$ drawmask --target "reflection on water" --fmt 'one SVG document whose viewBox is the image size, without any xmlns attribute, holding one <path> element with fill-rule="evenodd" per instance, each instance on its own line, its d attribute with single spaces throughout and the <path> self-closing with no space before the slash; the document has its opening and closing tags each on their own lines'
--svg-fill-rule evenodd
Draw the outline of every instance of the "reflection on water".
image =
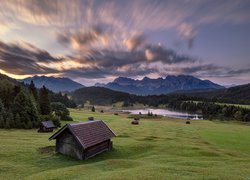
<svg viewBox="0 0 250 180">
<path fill-rule="evenodd" d="M 169 117 L 185 119 L 199 120 L 203 119 L 202 115 L 193 113 L 181 112 L 172 110 L 162 109 L 152 109 L 146 108 L 148 109 L 144 109 L 128 110 L 123 110 L 123 112 L 128 112 L 132 114 L 140 114 L 138 113 L 144 114 L 148 114 L 148 112 L 155 114 Z"/>
</svg>

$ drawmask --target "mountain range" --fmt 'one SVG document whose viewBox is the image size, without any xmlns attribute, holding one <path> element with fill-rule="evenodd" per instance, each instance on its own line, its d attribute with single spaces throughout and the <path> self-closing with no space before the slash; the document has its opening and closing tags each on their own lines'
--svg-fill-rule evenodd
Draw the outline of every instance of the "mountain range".
<svg viewBox="0 0 250 180">
<path fill-rule="evenodd" d="M 224 88 L 218 85 L 213 88 L 209 89 L 180 90 L 164 95 L 156 96 L 158 95 L 150 96 L 138 96 L 131 94 L 123 92 L 115 91 L 107 88 L 101 87 L 86 87 L 80 84 L 81 88 L 75 87 L 77 89 L 67 94 L 69 94 L 76 103 L 81 104 L 89 99 L 90 103 L 103 105 L 108 104 L 112 104 L 118 102 L 128 102 L 133 103 L 138 102 L 143 104 L 147 104 L 151 102 L 161 104 L 170 100 L 171 98 L 176 100 L 176 98 L 181 97 L 189 98 L 199 100 L 199 99 L 204 100 L 213 101 L 216 99 L 220 102 L 234 103 L 243 104 L 249 104 L 250 98 L 250 84 L 241 85 L 233 87 L 228 88 Z M 53 82 L 52 79 L 55 81 L 62 80 L 61 84 L 68 82 L 68 78 L 42 77 L 39 78 L 35 76 L 29 79 L 30 81 L 27 80 L 26 83 L 30 82 L 31 80 L 35 81 L 40 78 L 49 80 L 46 82 Z M 18 81 L 5 75 L 0 74 L 0 80 L 6 80 L 14 84 L 18 84 Z M 141 80 L 136 80 L 126 78 L 124 79 L 128 79 L 132 82 Z M 69 79 L 70 83 L 74 84 L 77 83 Z M 119 80 L 125 78 L 116 78 Z M 63 89 L 58 90 L 63 92 Z M 60 87 L 56 87 L 57 89 Z"/>
<path fill-rule="evenodd" d="M 203 80 L 187 75 L 180 75 L 176 76 L 168 76 L 164 78 L 151 79 L 147 77 L 145 77 L 141 80 L 136 80 L 129 78 L 123 77 L 119 77 L 117 78 L 112 82 L 106 84 L 102 84 L 98 83 L 94 86 L 105 87 L 113 90 L 139 95 L 154 95 L 167 94 L 175 91 L 184 90 L 193 90 L 216 89 L 220 89 L 225 88 L 222 86 L 214 83 L 208 80 Z"/>
<path fill-rule="evenodd" d="M 39 76 L 35 76 L 27 78 L 20 80 L 20 81 L 25 83 L 26 84 L 30 84 L 30 83 L 32 80 L 37 88 L 42 88 L 40 87 L 45 86 L 49 89 L 54 92 L 60 92 L 58 91 L 64 92 L 69 91 L 73 91 L 77 89 L 85 87 L 85 86 L 68 78 L 62 77 L 56 77 Z"/>
</svg>

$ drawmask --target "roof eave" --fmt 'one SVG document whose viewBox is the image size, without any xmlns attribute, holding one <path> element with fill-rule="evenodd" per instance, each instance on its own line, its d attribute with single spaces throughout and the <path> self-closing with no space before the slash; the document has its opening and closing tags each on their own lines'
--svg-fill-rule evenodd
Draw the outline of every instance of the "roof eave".
<svg viewBox="0 0 250 180">
<path fill-rule="evenodd" d="M 49 140 L 53 140 L 54 139 L 60 134 L 62 133 L 60 132 L 63 132 L 68 126 L 68 124 L 67 124 L 64 126 L 54 134 L 49 138 Z"/>
<path fill-rule="evenodd" d="M 101 120 L 112 133 L 114 136 L 114 137 L 118 137 L 117 136 L 114 131 L 111 130 L 106 123 L 102 120 Z"/>
</svg>

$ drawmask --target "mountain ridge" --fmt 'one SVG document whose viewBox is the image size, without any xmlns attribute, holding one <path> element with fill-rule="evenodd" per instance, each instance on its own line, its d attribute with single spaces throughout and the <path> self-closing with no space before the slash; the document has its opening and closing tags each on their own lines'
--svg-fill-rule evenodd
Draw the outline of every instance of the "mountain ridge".
<svg viewBox="0 0 250 180">
<path fill-rule="evenodd" d="M 18 80 L 27 84 L 31 84 L 30 83 L 32 80 L 37 88 L 42 88 L 40 87 L 45 86 L 52 91 L 57 92 L 62 91 L 60 92 L 73 91 L 80 88 L 85 87 L 85 86 L 79 83 L 74 81 L 69 78 L 63 77 L 62 77 L 44 76 L 32 76 L 34 77 L 30 77 L 20 80 Z"/>
<path fill-rule="evenodd" d="M 206 89 L 220 89 L 224 88 L 224 87 L 209 80 L 202 80 L 192 76 L 188 75 L 182 75 L 174 76 L 170 75 L 172 76 L 167 76 L 164 78 L 161 77 L 156 79 L 152 79 L 145 76 L 142 80 L 138 80 L 130 78 L 124 77 L 120 77 L 116 78 L 113 82 L 110 82 L 106 84 L 97 83 L 95 86 L 104 87 L 114 90 L 138 95 L 154 95 L 167 94 L 175 91 L 182 90 Z"/>
</svg>

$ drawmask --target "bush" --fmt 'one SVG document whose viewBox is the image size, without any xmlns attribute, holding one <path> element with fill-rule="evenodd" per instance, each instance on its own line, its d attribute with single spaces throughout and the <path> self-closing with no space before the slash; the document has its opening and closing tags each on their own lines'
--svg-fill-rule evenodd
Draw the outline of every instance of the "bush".
<svg viewBox="0 0 250 180">
<path fill-rule="evenodd" d="M 242 112 L 240 111 L 236 111 L 234 115 L 234 118 L 237 120 L 242 120 Z"/>
<path fill-rule="evenodd" d="M 51 104 L 51 109 L 54 114 L 60 118 L 60 120 L 69 121 L 73 121 L 73 120 L 70 116 L 69 117 L 70 113 L 66 106 L 63 104 L 59 102 L 54 102 L 52 103 Z"/>
<path fill-rule="evenodd" d="M 66 117 L 62 117 L 64 118 L 60 120 L 64 121 L 73 121 L 73 118 L 69 116 L 64 116 Z"/>
</svg>

